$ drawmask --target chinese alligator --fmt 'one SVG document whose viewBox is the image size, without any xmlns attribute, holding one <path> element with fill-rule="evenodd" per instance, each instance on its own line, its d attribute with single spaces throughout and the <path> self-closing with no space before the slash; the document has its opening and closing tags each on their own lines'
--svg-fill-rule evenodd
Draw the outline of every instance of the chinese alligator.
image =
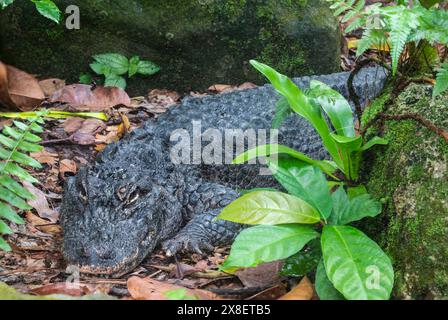
<svg viewBox="0 0 448 320">
<path fill-rule="evenodd" d="M 242 226 L 230 222 L 214 220 L 222 208 L 238 197 L 238 190 L 274 185 L 272 177 L 260 175 L 258 165 L 239 166 L 199 163 L 193 149 L 193 160 L 191 164 L 175 164 L 172 160 L 172 148 L 179 142 L 172 138 L 175 131 L 192 134 L 195 141 L 194 124 L 199 120 L 202 127 L 202 139 L 206 141 L 208 129 L 213 128 L 223 133 L 227 129 L 270 129 L 279 97 L 270 85 L 261 87 L 219 95 L 184 99 L 180 106 L 175 106 L 157 119 L 149 121 L 119 142 L 108 146 L 97 158 L 93 165 L 82 168 L 77 175 L 67 181 L 61 211 L 61 223 L 63 230 L 63 254 L 68 264 L 80 266 L 80 272 L 118 276 L 125 274 L 140 264 L 159 244 L 171 255 L 182 249 L 193 251 L 211 250 L 215 246 L 230 243 Z M 327 157 L 318 135 L 306 121 L 298 116 L 289 116 L 280 128 L 278 141 L 318 159 Z M 384 69 L 373 67 L 362 70 L 355 78 L 354 87 L 364 102 L 377 96 L 383 87 L 386 77 Z M 300 88 L 308 88 L 310 80 L 315 79 L 330 85 L 347 97 L 348 72 L 329 75 L 294 79 Z"/>
</svg>

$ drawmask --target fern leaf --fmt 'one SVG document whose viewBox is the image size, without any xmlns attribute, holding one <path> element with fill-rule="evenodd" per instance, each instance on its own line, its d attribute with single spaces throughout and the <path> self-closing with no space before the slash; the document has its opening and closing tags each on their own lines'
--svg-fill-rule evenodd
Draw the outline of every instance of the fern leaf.
<svg viewBox="0 0 448 320">
<path fill-rule="evenodd" d="M 41 146 L 36 144 L 42 140 L 35 134 L 43 132 L 43 128 L 39 125 L 43 123 L 39 112 L 39 117 L 31 119 L 26 123 L 19 121 L 14 121 L 12 126 L 5 126 L 0 134 L 0 250 L 11 250 L 10 245 L 1 237 L 12 233 L 11 228 L 6 224 L 5 220 L 13 223 L 20 224 L 24 223 L 23 219 L 19 216 L 16 210 L 27 210 L 32 208 L 27 202 L 35 197 L 20 183 L 24 181 L 35 183 L 38 181 L 28 172 L 27 168 L 41 168 L 41 164 L 26 153 L 35 152 L 42 150 Z"/>
<path fill-rule="evenodd" d="M 401 55 L 403 52 L 409 36 L 412 30 L 409 24 L 407 19 L 409 15 L 403 14 L 393 15 L 390 20 L 391 24 L 390 38 L 391 48 L 392 68 L 392 72 L 394 76 L 398 69 L 398 65 Z"/>
<path fill-rule="evenodd" d="M 358 57 L 374 46 L 378 48 L 382 48 L 386 46 L 387 46 L 388 41 L 387 36 L 384 30 L 380 29 L 369 29 L 364 32 L 364 33 L 361 39 L 358 43 L 357 53 L 356 53 Z"/>
<path fill-rule="evenodd" d="M 433 95 L 435 97 L 439 95 L 445 91 L 448 90 L 448 63 L 444 63 L 441 68 L 438 72 L 436 79 L 436 83 L 434 88 Z"/>
</svg>

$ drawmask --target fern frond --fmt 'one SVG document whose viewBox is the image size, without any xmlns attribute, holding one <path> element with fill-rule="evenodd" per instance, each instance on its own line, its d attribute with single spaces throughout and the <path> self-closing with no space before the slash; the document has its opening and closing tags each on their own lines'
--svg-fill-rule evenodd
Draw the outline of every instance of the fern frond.
<svg viewBox="0 0 448 320">
<path fill-rule="evenodd" d="M 367 50 L 373 47 L 379 48 L 383 48 L 387 46 L 388 46 L 388 39 L 387 35 L 385 31 L 381 29 L 367 29 L 363 34 L 362 38 L 361 39 L 358 43 L 357 53 L 356 54 L 358 57 L 365 53 Z"/>
<path fill-rule="evenodd" d="M 441 67 L 437 74 L 435 88 L 434 86 L 433 96 L 435 97 L 447 90 L 448 90 L 448 63 L 444 63 Z"/>
<path fill-rule="evenodd" d="M 0 134 L 0 250 L 10 251 L 11 249 L 7 242 L 1 236 L 13 233 L 5 221 L 20 224 L 24 223 L 23 219 L 17 214 L 17 210 L 26 210 L 31 208 L 26 201 L 35 198 L 22 184 L 22 180 L 32 183 L 38 182 L 35 178 L 31 176 L 26 168 L 41 168 L 41 164 L 26 153 L 42 151 L 42 147 L 38 143 L 42 140 L 36 135 L 43 132 L 41 125 L 43 122 L 42 117 L 45 112 L 39 112 L 36 117 L 31 119 L 26 123 L 19 121 L 14 121 L 12 126 L 5 126 Z"/>
</svg>

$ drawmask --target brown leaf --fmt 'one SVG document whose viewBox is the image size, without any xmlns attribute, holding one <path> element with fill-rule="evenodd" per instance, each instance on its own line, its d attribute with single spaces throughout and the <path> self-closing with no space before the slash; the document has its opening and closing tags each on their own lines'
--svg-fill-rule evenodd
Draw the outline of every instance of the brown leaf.
<svg viewBox="0 0 448 320">
<path fill-rule="evenodd" d="M 60 163 L 59 172 L 62 177 L 64 177 L 65 173 L 70 173 L 75 174 L 77 171 L 77 166 L 75 161 L 67 159 L 63 159 L 65 160 L 61 160 Z"/>
<path fill-rule="evenodd" d="M 49 152 L 44 149 L 44 150 L 34 153 L 29 154 L 32 156 L 30 157 L 32 157 L 42 164 L 47 164 L 51 166 L 54 166 L 56 163 L 58 156 L 58 154 Z"/>
<path fill-rule="evenodd" d="M 39 84 L 44 93 L 45 97 L 49 97 L 55 92 L 58 90 L 62 89 L 66 84 L 64 80 L 59 79 L 55 78 L 50 78 L 52 79 L 48 79 L 40 81 L 39 80 Z"/>
<path fill-rule="evenodd" d="M 86 119 L 80 118 L 69 118 L 64 124 L 64 129 L 67 133 L 72 134 L 73 141 L 81 145 L 90 145 L 95 143 L 95 135 L 100 132 L 104 130 L 106 126 L 103 121 L 93 118 Z"/>
<path fill-rule="evenodd" d="M 145 278 L 143 279 L 135 276 L 128 279 L 127 284 L 128 290 L 134 300 L 168 300 L 165 294 L 168 291 L 180 289 L 185 289 L 188 296 L 194 296 L 201 300 L 214 300 L 218 299 L 218 296 L 210 292 L 203 290 L 196 289 L 196 290 L 189 289 L 179 286 L 159 281 L 149 278 Z"/>
<path fill-rule="evenodd" d="M 251 89 L 259 87 L 255 84 L 250 82 L 246 82 L 244 83 L 239 86 L 238 87 L 239 90 Z"/>
<path fill-rule="evenodd" d="M 271 286 L 276 284 L 282 280 L 282 278 L 279 273 L 283 265 L 283 261 L 274 261 L 276 262 L 265 263 L 260 265 L 256 267 L 239 270 L 235 273 L 241 281 L 246 287 L 266 287 Z"/>
<path fill-rule="evenodd" d="M 305 301 L 312 300 L 312 299 L 314 295 L 314 287 L 313 285 L 307 277 L 304 277 L 298 285 L 289 292 L 280 298 L 278 299 L 281 300 L 307 300 Z"/>
<path fill-rule="evenodd" d="M 58 102 L 69 104 L 73 109 L 81 111 L 103 111 L 118 105 L 131 106 L 131 101 L 127 93 L 123 89 L 116 87 L 97 87 L 93 89 L 90 85 L 75 84 L 73 85 L 66 86 L 56 92 L 50 97 L 49 101 L 53 103 Z"/>
<path fill-rule="evenodd" d="M 211 91 L 218 93 L 222 93 L 229 92 L 236 90 L 238 88 L 235 86 L 223 84 L 216 84 L 209 87 L 208 90 Z"/>
<path fill-rule="evenodd" d="M 77 284 L 71 283 L 64 282 L 60 283 L 56 283 L 43 286 L 32 290 L 33 293 L 39 295 L 47 295 L 60 294 L 78 297 L 93 293 L 88 286 L 84 285 Z"/>
<path fill-rule="evenodd" d="M 36 78 L 25 72 L 13 67 L 0 62 L 0 102 L 9 108 L 15 110 L 28 111 L 33 109 L 41 103 L 46 98 Z"/>
<path fill-rule="evenodd" d="M 27 221 L 33 226 L 37 229 L 47 234 L 61 234 L 61 228 L 59 225 L 55 224 L 49 224 L 48 221 L 41 218 L 35 215 L 30 211 L 28 211 L 25 216 Z"/>
<path fill-rule="evenodd" d="M 71 117 L 67 119 L 66 119 L 63 124 L 64 131 L 70 134 L 72 134 L 76 132 L 76 131 L 80 129 L 85 119 L 84 118 L 76 117 Z"/>
<path fill-rule="evenodd" d="M 46 194 L 37 188 L 29 182 L 24 182 L 23 184 L 25 188 L 35 196 L 35 199 L 31 200 L 28 200 L 28 204 L 33 207 L 41 218 L 47 219 L 53 223 L 57 222 L 59 218 L 59 214 L 55 211 L 51 209 L 48 203 Z"/>
</svg>

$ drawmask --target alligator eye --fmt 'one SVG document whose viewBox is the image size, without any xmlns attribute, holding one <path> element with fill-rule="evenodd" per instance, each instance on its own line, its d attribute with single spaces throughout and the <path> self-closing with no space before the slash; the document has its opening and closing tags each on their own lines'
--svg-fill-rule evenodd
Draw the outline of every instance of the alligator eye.
<svg viewBox="0 0 448 320">
<path fill-rule="evenodd" d="M 86 204 L 88 201 L 87 192 L 85 186 L 82 184 L 80 184 L 79 187 L 79 197 L 83 203 L 84 204 Z"/>
<path fill-rule="evenodd" d="M 129 194 L 128 199 L 128 204 L 131 204 L 137 201 L 140 195 L 139 190 L 137 189 L 135 190 L 131 193 Z"/>
</svg>

